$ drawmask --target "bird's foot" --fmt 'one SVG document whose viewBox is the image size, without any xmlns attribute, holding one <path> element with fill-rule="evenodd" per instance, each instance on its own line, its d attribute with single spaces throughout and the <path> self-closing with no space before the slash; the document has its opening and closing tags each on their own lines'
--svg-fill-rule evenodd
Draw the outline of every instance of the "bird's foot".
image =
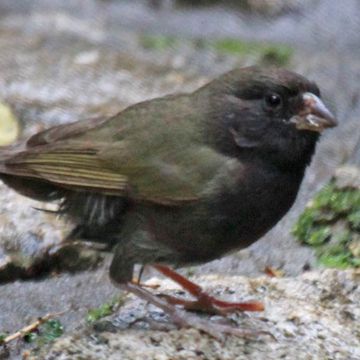
<svg viewBox="0 0 360 360">
<path fill-rule="evenodd" d="M 260 302 L 252 301 L 254 302 L 241 302 L 237 303 L 220 300 L 204 292 L 202 288 L 168 267 L 161 265 L 153 265 L 157 270 L 177 283 L 185 290 L 197 299 L 193 301 L 183 299 L 168 295 L 160 295 L 163 297 L 170 303 L 174 305 L 180 305 L 187 310 L 200 311 L 209 313 L 222 315 L 233 312 L 240 311 L 264 311 L 264 305 Z"/>
<path fill-rule="evenodd" d="M 158 296 L 153 294 L 136 283 L 131 282 L 120 285 L 122 289 L 132 293 L 137 296 L 163 310 L 173 321 L 176 325 L 182 328 L 194 328 L 207 334 L 221 341 L 223 341 L 226 335 L 232 335 L 244 338 L 255 338 L 263 334 L 270 334 L 264 331 L 257 331 L 237 328 L 229 325 L 225 325 L 201 318 L 171 304 L 166 300 Z"/>
<path fill-rule="evenodd" d="M 144 288 L 156 289 L 160 287 L 160 284 L 148 284 L 140 282 L 139 282 L 138 278 L 133 278 L 131 281 L 132 284 L 138 285 Z"/>
<path fill-rule="evenodd" d="M 176 305 L 180 305 L 186 310 L 203 312 L 211 314 L 225 315 L 231 313 L 239 311 L 260 311 L 264 310 L 264 305 L 260 302 L 228 302 L 217 299 L 204 292 L 195 300 L 188 300 L 165 294 L 160 294 L 161 297 L 166 299 L 170 304 Z"/>
</svg>

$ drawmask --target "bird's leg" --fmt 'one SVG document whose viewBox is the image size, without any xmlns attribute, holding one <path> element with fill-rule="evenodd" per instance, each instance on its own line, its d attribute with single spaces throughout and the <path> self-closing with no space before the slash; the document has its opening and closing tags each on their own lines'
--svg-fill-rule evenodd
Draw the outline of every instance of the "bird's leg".
<svg viewBox="0 0 360 360">
<path fill-rule="evenodd" d="M 134 276 L 131 282 L 134 284 L 141 285 L 142 285 L 141 282 L 141 278 L 143 274 L 145 267 L 146 266 L 142 265 L 141 266 L 137 275 L 138 276 Z"/>
<path fill-rule="evenodd" d="M 260 302 L 255 301 L 251 302 L 236 303 L 219 300 L 203 291 L 203 289 L 198 285 L 192 282 L 183 276 L 166 266 L 162 265 L 153 265 L 153 267 L 167 277 L 171 279 L 197 299 L 195 301 L 191 301 L 171 296 L 164 295 L 168 302 L 178 305 L 182 305 L 186 310 L 196 310 L 205 312 L 221 314 L 239 311 L 264 311 L 264 305 Z"/>
<path fill-rule="evenodd" d="M 158 296 L 153 294 L 139 285 L 132 282 L 126 282 L 128 283 L 117 284 L 120 288 L 133 294 L 163 310 L 172 319 L 174 323 L 180 327 L 192 327 L 204 332 L 219 340 L 224 340 L 224 335 L 234 335 L 240 337 L 252 337 L 267 333 L 263 331 L 255 331 L 236 328 L 228 325 L 225 325 L 209 321 L 187 312 L 171 304 L 166 300 Z"/>
<path fill-rule="evenodd" d="M 145 265 L 141 265 L 141 266 L 138 273 L 137 277 L 133 277 L 131 283 L 139 285 L 143 287 L 145 287 L 149 288 L 156 289 L 161 285 L 157 284 L 149 284 L 141 283 L 141 278 L 143 274 L 145 267 Z"/>
<path fill-rule="evenodd" d="M 126 248 L 126 245 L 120 243 L 116 246 L 113 260 L 110 267 L 110 278 L 115 286 L 119 287 L 123 290 L 131 293 L 150 303 L 164 311 L 178 327 L 192 327 L 204 332 L 218 339 L 223 340 L 226 334 L 242 337 L 254 337 L 265 332 L 257 331 L 235 328 L 229 325 L 219 324 L 190 313 L 170 303 L 166 300 L 152 293 L 141 285 L 132 281 L 132 274 L 134 265 L 137 261 L 136 256 L 139 253 L 135 251 L 133 245 L 130 250 Z"/>
</svg>

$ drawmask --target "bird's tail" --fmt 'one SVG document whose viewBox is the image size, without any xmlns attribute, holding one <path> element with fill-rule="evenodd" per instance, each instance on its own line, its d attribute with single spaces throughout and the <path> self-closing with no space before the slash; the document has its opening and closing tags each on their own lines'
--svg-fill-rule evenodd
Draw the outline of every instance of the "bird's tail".
<svg viewBox="0 0 360 360">
<path fill-rule="evenodd" d="M 35 178 L 31 178 L 31 176 L 24 176 L 20 167 L 11 167 L 7 166 L 7 162 L 22 152 L 25 147 L 23 143 L 15 144 L 4 147 L 0 147 L 0 178 L 6 185 L 23 195 L 40 201 L 52 201 L 61 198 L 62 196 L 57 187 L 47 182 Z"/>
</svg>

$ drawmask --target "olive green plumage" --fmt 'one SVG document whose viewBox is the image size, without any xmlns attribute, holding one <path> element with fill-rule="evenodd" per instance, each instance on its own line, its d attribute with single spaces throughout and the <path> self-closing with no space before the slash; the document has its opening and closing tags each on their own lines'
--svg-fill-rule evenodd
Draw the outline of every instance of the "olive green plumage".
<svg viewBox="0 0 360 360">
<path fill-rule="evenodd" d="M 180 265 L 207 261 L 249 245 L 271 228 L 288 210 L 294 201 L 306 167 L 311 161 L 319 131 L 301 130 L 292 121 L 304 118 L 304 93 L 309 94 L 318 100 L 319 92 L 316 86 L 303 77 L 285 70 L 252 67 L 231 71 L 191 94 L 173 95 L 136 104 L 110 118 L 88 120 L 55 127 L 35 135 L 26 142 L 3 149 L 0 153 L 0 176 L 7 184 L 25 195 L 45 201 L 61 200 L 60 211 L 75 219 L 78 226 L 72 234 L 88 240 L 105 242 L 117 245 L 111 271 L 112 278 L 119 282 L 129 280 L 134 263 L 147 263 L 162 262 Z"/>
</svg>

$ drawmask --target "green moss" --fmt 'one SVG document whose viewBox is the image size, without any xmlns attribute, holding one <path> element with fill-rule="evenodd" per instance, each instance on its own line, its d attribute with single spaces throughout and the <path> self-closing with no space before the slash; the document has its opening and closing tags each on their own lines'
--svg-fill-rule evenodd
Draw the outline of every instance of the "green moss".
<svg viewBox="0 0 360 360">
<path fill-rule="evenodd" d="M 356 210 L 349 214 L 348 219 L 348 220 L 350 224 L 354 231 L 355 230 L 360 231 L 360 210 Z"/>
<path fill-rule="evenodd" d="M 212 43 L 213 48 L 218 52 L 231 55 L 242 56 L 251 54 L 256 55 L 261 63 L 266 63 L 281 66 L 288 64 L 290 60 L 293 53 L 293 49 L 288 46 L 280 44 L 269 44 L 258 42 L 246 42 L 238 39 L 228 38 L 217 40 Z"/>
<path fill-rule="evenodd" d="M 316 252 L 320 263 L 326 266 L 333 267 L 344 268 L 349 266 L 360 267 L 360 254 L 355 250 L 359 233 L 360 223 L 360 190 L 353 188 L 347 188 L 341 189 L 337 188 L 334 181 L 330 181 L 314 198 L 307 208 L 299 218 L 293 229 L 293 233 L 298 240 L 302 243 L 316 248 Z"/>
<path fill-rule="evenodd" d="M 310 236 L 314 229 L 314 221 L 315 213 L 314 209 L 310 208 L 307 208 L 299 218 L 297 222 L 294 226 L 292 231 L 295 236 L 303 243 L 307 243 L 307 240 Z"/>
<path fill-rule="evenodd" d="M 45 322 L 41 328 L 43 341 L 47 343 L 53 341 L 59 337 L 63 335 L 63 330 L 64 332 L 63 326 L 59 320 L 55 319 L 50 319 L 46 323 Z"/>
<path fill-rule="evenodd" d="M 91 324 L 105 317 L 110 315 L 116 311 L 123 305 L 124 301 L 122 298 L 118 298 L 114 299 L 110 302 L 102 304 L 102 305 L 97 308 L 92 309 L 88 311 L 88 313 L 86 317 L 86 321 Z"/>
<path fill-rule="evenodd" d="M 353 267 L 360 267 L 360 257 L 356 257 L 358 258 L 352 258 L 350 261 L 350 265 Z"/>
<path fill-rule="evenodd" d="M 348 268 L 351 264 L 351 255 L 343 250 L 344 249 L 340 249 L 342 250 L 335 254 L 329 253 L 325 253 L 319 256 L 319 259 L 320 263 L 327 267 L 332 267 L 342 269 Z"/>
<path fill-rule="evenodd" d="M 314 228 L 312 232 L 310 232 L 306 242 L 308 244 L 314 246 L 322 245 L 323 244 L 329 240 L 331 236 L 331 229 L 325 226 L 321 226 L 318 228 Z"/>
<path fill-rule="evenodd" d="M 64 331 L 63 326 L 59 320 L 55 319 L 50 319 L 42 324 L 35 330 L 28 333 L 23 336 L 23 340 L 28 343 L 35 343 L 38 348 L 44 345 L 52 342 L 61 336 L 62 336 Z"/>
<path fill-rule="evenodd" d="M 225 38 L 210 40 L 201 38 L 195 39 L 185 39 L 174 36 L 147 34 L 142 34 L 139 38 L 140 44 L 146 49 L 158 51 L 162 51 L 175 48 L 182 44 L 186 44 L 193 47 L 196 51 L 208 49 L 224 55 L 241 57 L 250 55 L 255 57 L 259 63 L 283 66 L 289 63 L 293 54 L 293 49 L 286 45 L 282 44 L 245 41 L 234 38 Z"/>
<path fill-rule="evenodd" d="M 226 38 L 224 39 L 217 40 L 211 43 L 211 46 L 218 52 L 230 55 L 242 56 L 252 54 L 258 56 L 261 63 L 266 63 L 281 66 L 288 64 L 291 58 L 294 50 L 290 47 L 282 44 L 269 44 L 258 42 L 248 42 L 237 39 L 231 38 Z"/>
<path fill-rule="evenodd" d="M 36 339 L 40 338 L 39 337 L 37 333 L 35 332 L 31 332 L 29 333 L 28 333 L 23 336 L 23 340 L 27 343 L 34 343 Z"/>
<path fill-rule="evenodd" d="M 176 46 L 176 45 L 178 41 L 174 36 L 158 35 L 142 35 L 140 38 L 140 44 L 146 49 L 158 50 L 161 51 Z"/>
<path fill-rule="evenodd" d="M 262 61 L 265 63 L 267 63 L 279 66 L 283 66 L 287 65 L 290 61 L 293 54 L 293 50 L 291 47 L 284 45 L 278 44 L 280 45 L 271 45 L 265 48 L 263 52 Z"/>
<path fill-rule="evenodd" d="M 4 343 L 4 341 L 7 336 L 7 334 L 5 333 L 0 333 L 0 345 Z"/>
<path fill-rule="evenodd" d="M 230 38 L 226 38 L 224 39 L 217 40 L 211 43 L 210 43 L 213 48 L 219 52 L 232 55 L 243 55 L 260 51 L 259 44 L 252 42 L 246 42 L 239 40 Z"/>
<path fill-rule="evenodd" d="M 334 182 L 332 182 L 323 188 L 315 198 L 314 201 L 314 207 L 322 210 L 327 209 L 332 211 L 337 214 L 348 213 L 351 211 L 356 210 L 360 208 L 360 191 L 356 189 L 349 188 L 343 189 L 337 189 Z"/>
</svg>

